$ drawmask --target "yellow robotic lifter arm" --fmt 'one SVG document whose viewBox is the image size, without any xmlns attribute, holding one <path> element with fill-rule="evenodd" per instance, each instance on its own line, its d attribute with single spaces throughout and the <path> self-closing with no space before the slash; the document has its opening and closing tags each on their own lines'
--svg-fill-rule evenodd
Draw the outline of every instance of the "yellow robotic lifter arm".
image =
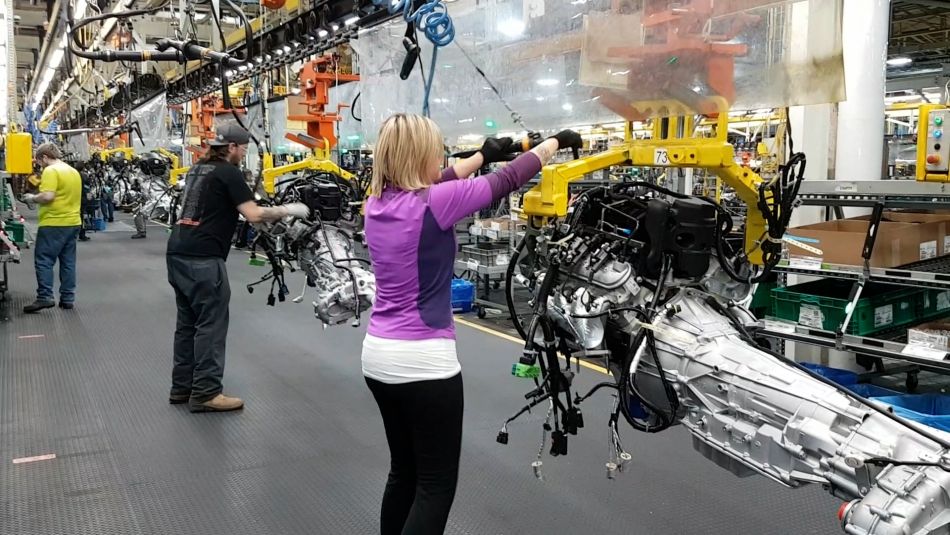
<svg viewBox="0 0 950 535">
<path fill-rule="evenodd" d="M 119 153 L 124 155 L 126 160 L 132 160 L 135 155 L 135 153 L 133 149 L 129 147 L 121 147 L 119 148 L 105 149 L 99 152 L 99 156 L 102 161 L 107 161 L 109 156 Z"/>
<path fill-rule="evenodd" d="M 322 159 L 318 156 L 310 156 L 301 161 L 276 167 L 273 167 L 273 159 L 272 155 L 265 155 L 265 163 L 263 171 L 263 183 L 264 191 L 269 195 L 273 195 L 276 191 L 276 181 L 277 177 L 287 174 L 305 170 L 322 171 L 337 175 L 349 181 L 355 180 L 355 176 L 337 165 L 331 161 L 326 159 Z"/>
<path fill-rule="evenodd" d="M 759 185 L 764 181 L 757 173 L 734 162 L 734 148 L 726 141 L 728 115 L 722 112 L 717 120 L 716 137 L 710 138 L 693 137 L 693 117 L 674 117 L 654 120 L 652 140 L 635 140 L 628 134 L 624 146 L 569 162 L 543 167 L 540 183 L 524 195 L 523 212 L 532 220 L 562 217 L 567 214 L 569 195 L 569 184 L 591 173 L 617 165 L 676 168 L 697 168 L 709 170 L 734 189 L 741 200 L 749 207 L 746 224 L 745 249 L 750 262 L 762 265 L 761 240 L 767 237 L 766 219 L 758 208 Z"/>
<path fill-rule="evenodd" d="M 155 151 L 170 159 L 172 168 L 169 173 L 169 184 L 175 187 L 178 183 L 179 177 L 186 174 L 191 167 L 182 167 L 180 159 L 178 155 L 164 148 L 159 147 Z"/>
</svg>

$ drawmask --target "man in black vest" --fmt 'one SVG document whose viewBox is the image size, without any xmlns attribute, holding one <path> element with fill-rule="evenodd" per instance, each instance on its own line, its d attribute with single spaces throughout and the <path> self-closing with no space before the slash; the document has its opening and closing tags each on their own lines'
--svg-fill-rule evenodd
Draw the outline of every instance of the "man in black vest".
<svg viewBox="0 0 950 535">
<path fill-rule="evenodd" d="M 310 217 L 307 205 L 297 203 L 273 207 L 262 207 L 257 205 L 238 165 L 244 160 L 251 135 L 238 125 L 225 125 L 218 129 L 217 136 L 211 141 L 205 158 L 192 166 L 188 174 L 179 219 L 174 227 L 168 243 L 166 256 L 169 281 L 175 292 L 178 311 L 174 345 L 174 367 L 169 401 L 173 404 L 189 403 L 192 412 L 225 411 L 242 409 L 243 400 L 222 394 L 222 380 L 225 362 L 225 349 L 228 326 L 230 290 L 225 262 L 238 221 L 239 213 L 252 223 L 277 220 L 290 216 L 302 218 Z"/>
</svg>

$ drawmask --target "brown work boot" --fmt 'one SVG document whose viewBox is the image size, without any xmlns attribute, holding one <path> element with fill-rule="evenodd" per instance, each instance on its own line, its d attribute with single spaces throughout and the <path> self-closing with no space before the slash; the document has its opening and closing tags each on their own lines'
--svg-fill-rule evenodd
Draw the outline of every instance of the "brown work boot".
<svg viewBox="0 0 950 535">
<path fill-rule="evenodd" d="M 203 403 L 192 403 L 189 410 L 194 413 L 201 412 L 221 412 L 238 410 L 243 408 L 244 404 L 240 398 L 226 396 L 222 394 L 218 394 L 217 396 Z"/>
</svg>

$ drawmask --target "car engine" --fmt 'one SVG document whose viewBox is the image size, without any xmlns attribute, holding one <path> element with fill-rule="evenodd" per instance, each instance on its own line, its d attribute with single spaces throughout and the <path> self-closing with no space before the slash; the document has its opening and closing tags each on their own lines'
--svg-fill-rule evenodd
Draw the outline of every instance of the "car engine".
<svg viewBox="0 0 950 535">
<path fill-rule="evenodd" d="M 285 268 L 291 271 L 302 270 L 306 276 L 306 283 L 300 295 L 291 300 L 298 303 L 302 301 L 308 288 L 312 288 L 315 295 L 313 300 L 314 314 L 324 325 L 337 325 L 350 320 L 353 326 L 359 326 L 361 315 L 371 307 L 375 298 L 376 287 L 369 260 L 360 256 L 355 245 L 360 239 L 360 217 L 356 189 L 341 178 L 323 172 L 292 180 L 284 186 L 276 198 L 275 204 L 302 202 L 312 209 L 310 219 L 289 218 L 275 223 L 258 225 L 252 246 L 253 256 L 260 250 L 265 255 L 272 270 L 260 280 L 247 286 L 249 291 L 265 281 L 271 281 L 271 292 L 268 297 L 268 305 L 285 301 L 289 291 L 285 282 Z"/>
<path fill-rule="evenodd" d="M 540 478 L 542 452 L 549 446 L 550 456 L 567 455 L 568 437 L 583 428 L 582 403 L 596 392 L 611 391 L 615 400 L 608 426 L 612 452 L 605 466 L 610 479 L 629 466 L 632 456 L 622 447 L 618 425 L 622 418 L 636 430 L 653 434 L 680 424 L 690 432 L 695 450 L 738 476 L 758 474 L 789 488 L 817 483 L 845 502 L 838 514 L 845 532 L 854 535 L 882 535 L 950 533 L 950 452 L 946 433 L 909 423 L 761 345 L 754 339 L 755 318 L 739 304 L 750 292 L 750 282 L 758 278 L 735 243 L 730 216 L 712 200 L 681 195 L 647 183 L 628 183 L 588 190 L 577 197 L 567 218 L 529 231 L 508 268 L 509 285 L 520 283 L 530 290 L 531 317 L 515 324 L 527 344 L 512 373 L 534 379 L 534 388 L 525 395 L 530 403 L 506 422 L 497 436 L 500 443 L 508 443 L 509 424 L 533 406 L 548 405 L 544 443 L 533 468 Z M 612 377 L 584 393 L 574 393 L 571 361 L 580 359 L 603 365 Z M 509 306 L 512 318 L 518 318 L 510 289 Z"/>
</svg>

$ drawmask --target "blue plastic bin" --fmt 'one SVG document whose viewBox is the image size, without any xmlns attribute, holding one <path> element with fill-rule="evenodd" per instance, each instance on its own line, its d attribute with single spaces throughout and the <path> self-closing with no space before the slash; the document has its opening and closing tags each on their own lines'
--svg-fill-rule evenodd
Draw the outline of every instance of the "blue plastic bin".
<svg viewBox="0 0 950 535">
<path fill-rule="evenodd" d="M 804 367 L 842 386 L 848 386 L 857 384 L 858 380 L 858 374 L 845 370 L 823 366 L 818 364 L 810 363 L 799 363 Z"/>
<path fill-rule="evenodd" d="M 900 394 L 899 392 L 868 383 L 858 383 L 860 384 L 847 385 L 846 388 L 858 395 L 865 398 L 874 398 L 896 396 Z"/>
<path fill-rule="evenodd" d="M 904 395 L 877 397 L 874 400 L 891 406 L 895 414 L 904 418 L 938 429 L 950 432 L 950 395 L 940 394 L 922 394 L 920 395 Z"/>
<path fill-rule="evenodd" d="M 98 231 L 106 231 L 106 221 L 102 218 L 93 218 L 93 230 Z"/>
<path fill-rule="evenodd" d="M 471 311 L 474 305 L 475 291 L 475 286 L 472 282 L 462 279 L 453 279 L 451 285 L 451 304 L 453 312 L 458 313 L 466 313 Z"/>
</svg>

